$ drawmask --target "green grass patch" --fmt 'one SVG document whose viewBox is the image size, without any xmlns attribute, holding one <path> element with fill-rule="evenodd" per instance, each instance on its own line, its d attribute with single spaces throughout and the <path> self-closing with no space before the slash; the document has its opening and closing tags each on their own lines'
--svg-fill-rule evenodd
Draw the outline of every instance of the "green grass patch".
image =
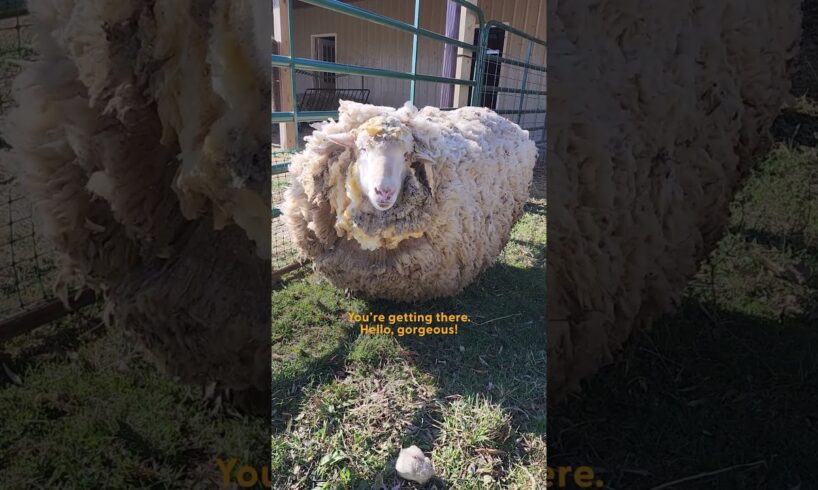
<svg viewBox="0 0 818 490">
<path fill-rule="evenodd" d="M 394 472 L 394 460 L 401 448 L 416 444 L 431 457 L 437 469 L 436 488 L 530 488 L 531 479 L 543 476 L 545 457 L 545 277 L 546 213 L 545 200 L 532 200 L 513 230 L 509 243 L 495 264 L 457 297 L 410 305 L 350 298 L 318 277 L 304 272 L 272 296 L 281 320 L 273 321 L 274 355 L 274 385 L 279 387 L 280 400 L 274 398 L 272 474 L 280 475 L 273 485 L 279 488 L 318 488 L 335 489 L 392 488 L 401 482 Z M 467 313 L 473 321 L 461 327 L 459 335 L 416 337 L 361 335 L 345 316 L 346 311 L 445 313 Z M 321 303 L 320 314 L 308 306 Z M 403 488 L 418 488 L 403 480 Z"/>
<path fill-rule="evenodd" d="M 29 488 L 59 486 L 63 488 L 186 488 L 221 481 L 214 458 L 228 454 L 244 461 L 265 462 L 268 424 L 262 420 L 243 417 L 233 413 L 212 414 L 202 400 L 201 389 L 179 384 L 150 365 L 133 346 L 133 341 L 117 330 L 79 344 L 76 349 L 26 367 L 17 373 L 22 384 L 7 383 L 0 390 L 0 471 L 5 488 Z M 16 358 L 7 359 L 13 366 Z"/>
</svg>

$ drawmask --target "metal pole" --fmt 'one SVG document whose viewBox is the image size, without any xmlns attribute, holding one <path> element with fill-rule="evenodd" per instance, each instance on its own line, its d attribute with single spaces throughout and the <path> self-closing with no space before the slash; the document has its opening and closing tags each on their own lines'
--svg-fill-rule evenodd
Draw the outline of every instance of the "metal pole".
<svg viewBox="0 0 818 490">
<path fill-rule="evenodd" d="M 531 55 L 532 55 L 533 41 L 529 40 L 528 44 L 526 60 L 526 65 L 524 69 L 521 86 L 520 90 L 523 91 L 520 96 L 519 108 L 517 109 L 520 111 L 517 116 L 517 122 L 518 126 L 521 123 L 523 106 L 524 106 L 525 92 L 528 74 L 528 64 L 530 63 Z"/>
<path fill-rule="evenodd" d="M 292 105 L 295 137 L 295 149 L 299 149 L 300 143 L 298 109 L 296 79 L 297 81 L 295 63 L 295 45 L 292 24 L 292 1 L 287 1 L 287 16 L 290 57 L 289 61 L 291 82 Z"/>
<path fill-rule="evenodd" d="M 485 55 L 490 26 L 481 24 L 479 28 L 478 46 L 477 48 L 474 75 L 474 79 L 475 85 L 472 94 L 471 106 L 481 106 L 481 91 L 483 84 L 483 77 L 484 71 L 483 62 Z"/>
<path fill-rule="evenodd" d="M 418 33 L 414 31 L 413 36 L 411 70 L 411 74 L 413 77 L 410 82 L 410 92 L 409 99 L 412 104 L 415 104 L 416 86 L 416 81 L 414 77 L 416 74 L 417 68 L 418 46 Z M 419 29 L 420 15 L 420 6 L 421 0 L 415 0 L 414 19 L 413 25 L 415 29 Z"/>
<path fill-rule="evenodd" d="M 307 71 L 324 71 L 332 73 L 338 73 L 407 80 L 415 79 L 422 81 L 438 83 L 452 83 L 462 85 L 468 85 L 472 86 L 476 85 L 474 81 L 454 78 L 451 79 L 433 75 L 419 74 L 413 75 L 409 73 L 357 65 L 353 65 L 316 60 L 305 58 L 296 58 L 292 60 L 288 57 L 279 55 L 271 55 L 271 62 L 273 66 L 289 67 L 291 62 L 299 69 Z M 516 93 L 517 89 L 509 89 Z"/>
<path fill-rule="evenodd" d="M 447 5 L 445 36 L 451 38 L 457 38 L 460 16 L 461 7 L 454 1 L 448 0 Z M 457 51 L 457 46 L 450 44 L 445 44 L 444 47 L 442 74 L 443 77 L 451 78 L 455 76 L 455 62 Z M 453 107 L 454 85 L 450 84 L 441 85 L 439 107 Z"/>
</svg>

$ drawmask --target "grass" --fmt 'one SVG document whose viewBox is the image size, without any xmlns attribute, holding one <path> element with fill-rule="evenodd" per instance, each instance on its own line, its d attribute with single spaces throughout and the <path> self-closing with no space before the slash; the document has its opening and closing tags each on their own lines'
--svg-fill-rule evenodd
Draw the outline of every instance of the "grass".
<svg viewBox="0 0 818 490">
<path fill-rule="evenodd" d="M 637 334 L 615 361 L 586 383 L 581 394 L 550 411 L 550 465 L 591 465 L 611 489 L 641 489 L 684 478 L 692 479 L 671 488 L 721 488 L 766 489 L 814 488 L 818 481 L 818 436 L 818 308 L 818 154 L 815 149 L 780 145 L 755 165 L 748 182 L 732 202 L 729 230 L 688 287 L 680 311 L 657 322 L 651 331 Z"/>
<path fill-rule="evenodd" d="M 212 487 L 221 482 L 215 457 L 235 457 L 242 461 L 266 461 L 269 425 L 265 421 L 246 417 L 230 412 L 215 413 L 204 403 L 201 388 L 182 385 L 154 368 L 123 332 L 107 329 L 94 318 L 98 312 L 90 316 L 70 317 L 59 323 L 44 327 L 5 346 L 4 365 L 13 376 L 5 375 L 0 383 L 0 478 L 7 489 L 48 487 L 58 484 L 63 488 L 188 488 L 199 486 Z"/>
<path fill-rule="evenodd" d="M 424 488 L 531 488 L 531 481 L 544 481 L 545 461 L 545 331 L 544 324 L 546 219 L 544 200 L 531 200 L 496 265 L 456 298 L 411 305 L 349 298 L 309 271 L 297 272 L 273 298 L 273 317 L 274 392 L 272 472 L 276 488 L 324 488 L 329 489 L 420 488 L 395 476 L 394 461 L 400 448 L 415 444 L 434 460 L 437 476 Z M 457 336 L 397 336 L 361 334 L 346 316 L 349 311 L 385 313 L 466 313 L 473 319 Z"/>
<path fill-rule="evenodd" d="M 545 374 L 543 313 L 532 299 L 544 297 L 544 213 L 544 202 L 532 202 L 498 264 L 461 297 L 417 308 L 471 313 L 476 323 L 456 339 L 358 336 L 342 313 L 389 306 L 349 298 L 306 271 L 294 273 L 283 289 L 275 292 L 273 304 L 273 343 L 287 348 L 274 349 L 275 430 L 272 441 L 273 456 L 269 469 L 274 488 L 324 480 L 326 488 L 353 488 L 378 481 L 396 481 L 389 465 L 399 447 L 413 443 L 434 452 L 441 477 L 435 485 L 469 488 L 492 488 L 524 488 L 545 462 L 543 405 Z M 126 333 L 99 323 L 99 311 L 92 308 L 7 342 L 0 356 L 0 474 L 4 489 L 27 488 L 60 484 L 69 489 L 103 485 L 107 488 L 211 488 L 223 484 L 216 458 L 237 458 L 230 475 L 235 481 L 243 464 L 269 465 L 270 420 L 246 417 L 228 409 L 216 410 L 201 387 L 182 385 L 156 368 Z M 521 363 L 527 363 L 526 373 L 520 374 Z M 535 341 L 526 347 L 521 337 Z"/>
</svg>

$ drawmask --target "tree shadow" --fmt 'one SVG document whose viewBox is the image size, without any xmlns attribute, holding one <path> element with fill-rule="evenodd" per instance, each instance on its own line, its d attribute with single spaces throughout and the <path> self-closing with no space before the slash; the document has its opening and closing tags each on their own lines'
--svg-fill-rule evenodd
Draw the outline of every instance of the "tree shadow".
<svg viewBox="0 0 818 490">
<path fill-rule="evenodd" d="M 657 322 L 651 332 L 637 334 L 612 364 L 602 369 L 577 396 L 549 410 L 549 466 L 593 466 L 608 488 L 651 488 L 661 483 L 721 469 L 728 469 L 711 477 L 698 479 L 672 488 L 740 488 L 745 489 L 792 488 L 817 482 L 818 426 L 818 330 L 806 320 L 783 323 L 718 308 L 687 298 L 678 312 Z"/>
<path fill-rule="evenodd" d="M 793 109 L 784 109 L 774 123 L 771 131 L 776 141 L 784 142 L 790 146 L 802 146 L 815 147 L 818 143 L 818 117 L 800 112 Z"/>
</svg>

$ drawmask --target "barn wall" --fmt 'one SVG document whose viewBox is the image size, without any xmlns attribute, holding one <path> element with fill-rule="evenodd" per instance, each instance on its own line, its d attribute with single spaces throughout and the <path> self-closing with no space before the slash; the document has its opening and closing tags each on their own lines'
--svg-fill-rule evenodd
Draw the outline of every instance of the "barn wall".
<svg viewBox="0 0 818 490">
<path fill-rule="evenodd" d="M 311 35 L 336 33 L 336 57 L 338 62 L 408 72 L 411 66 L 411 34 L 321 9 L 313 7 L 293 10 L 293 28 L 297 57 L 312 58 Z M 481 0 L 478 4 L 486 14 L 486 19 L 496 19 L 545 39 L 545 0 Z M 410 82 L 350 75 L 337 78 L 337 88 L 368 88 L 371 92 L 369 102 L 382 105 L 399 106 L 408 99 Z M 363 0 L 353 5 L 410 23 L 413 18 L 414 0 Z M 443 53 L 443 43 L 420 37 L 417 73 L 441 75 Z M 440 33 L 445 32 L 446 0 L 424 0 L 421 9 L 421 27 Z M 417 106 L 439 104 L 440 84 L 417 82 Z M 501 71 L 501 86 L 519 88 L 522 76 L 521 69 L 507 65 Z M 506 38 L 505 54 L 518 59 L 524 59 L 526 46 L 519 37 L 510 36 Z M 498 108 L 517 108 L 520 96 L 504 94 L 498 98 Z M 313 85 L 312 76 L 298 74 L 297 81 L 299 94 Z M 531 109 L 544 107 L 544 97 L 529 97 L 524 108 Z M 533 72 L 529 77 L 529 84 L 545 86 L 545 74 Z M 533 52 L 532 62 L 545 65 L 545 49 L 540 47 Z M 522 120 L 523 124 L 534 125 L 534 119 Z"/>
<path fill-rule="evenodd" d="M 306 8 L 293 10 L 296 53 L 299 57 L 312 58 L 311 35 L 336 33 L 336 62 L 408 72 L 411 67 L 412 35 L 408 33 L 317 8 Z M 409 82 L 382 78 L 364 77 L 362 87 L 370 89 L 370 103 L 394 106 L 402 105 L 409 97 Z M 353 5 L 409 23 L 413 21 L 414 5 L 413 0 L 364 0 Z M 418 73 L 439 75 L 442 64 L 442 43 L 421 37 L 419 44 Z M 445 24 L 445 0 L 428 0 L 422 5 L 421 27 L 443 33 Z M 417 86 L 417 103 L 421 105 L 436 104 L 440 85 L 420 82 Z M 350 75 L 338 78 L 336 84 L 337 88 L 362 88 L 361 76 Z M 297 80 L 299 94 L 313 85 L 312 77 L 299 74 Z"/>
</svg>

